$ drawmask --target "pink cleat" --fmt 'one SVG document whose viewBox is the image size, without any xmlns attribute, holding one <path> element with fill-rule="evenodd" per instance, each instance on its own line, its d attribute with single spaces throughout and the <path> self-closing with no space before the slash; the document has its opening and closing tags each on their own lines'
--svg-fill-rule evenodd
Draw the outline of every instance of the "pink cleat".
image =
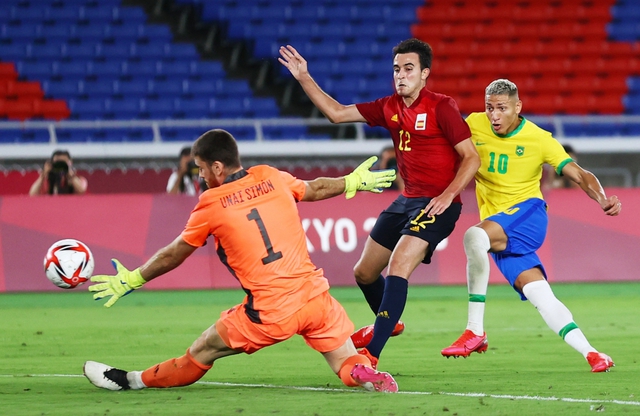
<svg viewBox="0 0 640 416">
<path fill-rule="evenodd" d="M 488 347 L 488 341 L 485 333 L 481 336 L 475 335 L 471 330 L 465 330 L 463 334 L 449 347 L 442 350 L 441 354 L 447 358 L 452 357 L 456 358 L 460 356 L 466 358 L 473 352 L 482 353 L 486 351 Z"/>
<path fill-rule="evenodd" d="M 607 355 L 603 353 L 593 352 L 588 353 L 586 358 L 592 369 L 590 370 L 593 372 L 609 372 L 610 368 L 615 366 L 613 360 Z"/>
<path fill-rule="evenodd" d="M 367 346 L 373 337 L 374 326 L 373 324 L 361 328 L 352 334 L 351 338 L 354 344 L 357 349 L 363 348 Z M 405 325 L 402 321 L 398 321 L 395 326 L 391 336 L 396 336 L 401 334 L 405 330 Z"/>
<path fill-rule="evenodd" d="M 364 388 L 369 391 L 384 392 L 394 393 L 398 391 L 398 387 L 393 377 L 388 373 L 378 371 L 360 364 L 355 364 L 355 365 L 351 372 L 352 378 Z"/>
</svg>

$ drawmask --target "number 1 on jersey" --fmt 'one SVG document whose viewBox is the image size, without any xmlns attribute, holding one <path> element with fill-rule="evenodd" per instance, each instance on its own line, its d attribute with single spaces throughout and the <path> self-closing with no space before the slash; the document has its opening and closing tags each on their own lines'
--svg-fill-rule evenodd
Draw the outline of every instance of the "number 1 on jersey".
<svg viewBox="0 0 640 416">
<path fill-rule="evenodd" d="M 257 210 L 258 209 L 253 208 L 247 216 L 248 220 L 255 220 L 266 248 L 268 255 L 261 259 L 264 265 L 268 264 L 283 257 L 282 252 L 275 252 L 274 250 L 265 226 Z"/>
</svg>

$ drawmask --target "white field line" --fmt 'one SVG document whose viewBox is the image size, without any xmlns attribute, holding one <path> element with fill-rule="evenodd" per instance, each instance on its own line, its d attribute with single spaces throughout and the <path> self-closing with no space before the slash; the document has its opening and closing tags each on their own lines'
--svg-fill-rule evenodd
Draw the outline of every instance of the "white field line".
<svg viewBox="0 0 640 416">
<path fill-rule="evenodd" d="M 635 406 L 640 406 L 640 401 L 608 400 L 581 399 L 579 398 L 564 398 L 552 396 L 547 397 L 543 396 L 533 396 L 503 395 L 469 392 L 465 393 L 447 392 L 400 391 L 396 394 L 415 395 L 437 395 L 463 397 L 478 397 L 498 399 L 517 400 L 552 401 L 578 403 L 603 404 L 613 404 Z M 348 393 L 363 393 L 363 390 L 338 388 L 291 386 L 267 384 L 232 383 L 224 382 L 199 381 L 195 384 L 230 387 L 266 388 L 305 391 L 337 392 Z M 0 374 L 0 378 L 56 377 L 79 378 L 85 377 L 83 375 L 71 374 L 34 374 L 22 375 Z"/>
</svg>

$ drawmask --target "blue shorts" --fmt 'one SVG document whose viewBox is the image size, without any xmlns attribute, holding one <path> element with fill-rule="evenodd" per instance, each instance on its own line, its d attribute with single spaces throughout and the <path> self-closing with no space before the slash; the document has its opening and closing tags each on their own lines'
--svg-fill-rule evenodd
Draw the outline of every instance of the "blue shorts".
<svg viewBox="0 0 640 416">
<path fill-rule="evenodd" d="M 541 198 L 531 198 L 485 219 L 498 223 L 503 229 L 508 239 L 506 249 L 497 253 L 491 253 L 497 266 L 509 283 L 513 286 L 518 276 L 525 271 L 537 267 L 541 270 L 546 280 L 547 277 L 544 268 L 536 252 L 541 246 L 546 236 L 548 222 L 547 205 Z M 519 292 L 522 299 L 526 300 L 524 294 Z"/>
<path fill-rule="evenodd" d="M 371 238 L 379 244 L 392 252 L 402 235 L 411 235 L 419 238 L 429 243 L 429 249 L 421 263 L 429 264 L 433 253 L 438 244 L 452 233 L 461 212 L 462 204 L 458 202 L 453 203 L 441 214 L 431 218 L 423 216 L 422 211 L 428 204 L 431 198 L 427 197 L 414 197 L 410 198 L 400 195 L 391 205 L 380 214 L 370 234 Z"/>
</svg>

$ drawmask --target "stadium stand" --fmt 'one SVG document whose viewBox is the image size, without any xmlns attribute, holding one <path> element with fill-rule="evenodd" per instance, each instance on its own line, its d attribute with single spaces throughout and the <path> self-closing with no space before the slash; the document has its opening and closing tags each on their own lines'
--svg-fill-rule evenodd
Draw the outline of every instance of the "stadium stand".
<svg viewBox="0 0 640 416">
<path fill-rule="evenodd" d="M 435 51 L 434 68 L 441 68 L 430 78 L 432 88 L 457 97 L 463 114 L 477 109 L 478 103 L 468 98 L 475 96 L 493 79 L 507 76 L 520 86 L 526 114 L 636 114 L 628 87 L 632 75 L 640 75 L 640 49 L 638 44 L 639 32 L 632 33 L 631 28 L 637 21 L 637 2 L 608 0 L 522 1 L 493 0 L 484 2 L 459 1 L 455 2 L 431 1 L 418 8 L 418 23 L 411 26 L 414 36 L 430 41 Z"/>
<path fill-rule="evenodd" d="M 311 2 L 296 0 L 229 0 L 215 1 L 189 0 L 102 0 L 5 0 L 0 11 L 0 116 L 12 120 L 37 119 L 106 120 L 236 118 L 269 118 L 282 116 L 287 109 L 312 108 L 286 70 L 274 61 L 280 45 L 292 43 L 307 57 L 315 79 L 328 92 L 344 103 L 372 100 L 394 91 L 388 69 L 392 47 L 399 41 L 413 35 L 431 43 L 436 53 L 429 87 L 454 96 L 464 114 L 482 107 L 478 94 L 492 78 L 509 77 L 520 85 L 527 114 L 640 114 L 640 29 L 637 24 L 640 6 L 633 0 L 524 0 L 516 2 L 505 0 L 458 1 L 430 0 L 355 0 Z M 141 4 L 194 9 L 198 26 L 217 26 L 227 44 L 244 44 L 254 61 L 274 62 L 272 77 L 285 80 L 284 92 L 257 96 L 251 85 L 257 81 L 239 78 L 238 57 L 231 69 L 218 60 L 203 58 L 202 45 L 175 38 L 176 28 L 156 21 L 152 23 Z M 113 134 L 76 129 L 73 134 L 60 134 L 62 141 L 153 141 L 153 134 Z M 265 129 L 265 139 L 315 137 L 298 126 Z M 365 127 L 366 137 L 387 137 L 387 131 Z M 173 131 L 162 138 L 175 141 L 186 136 Z M 240 138 L 254 139 L 250 128 L 237 132 Z M 621 127 L 612 134 L 625 134 L 633 128 Z M 582 136 L 591 132 L 569 129 L 565 131 Z M 27 143 L 38 140 L 25 131 Z M 22 140 L 15 135 L 6 141 Z"/>
</svg>

